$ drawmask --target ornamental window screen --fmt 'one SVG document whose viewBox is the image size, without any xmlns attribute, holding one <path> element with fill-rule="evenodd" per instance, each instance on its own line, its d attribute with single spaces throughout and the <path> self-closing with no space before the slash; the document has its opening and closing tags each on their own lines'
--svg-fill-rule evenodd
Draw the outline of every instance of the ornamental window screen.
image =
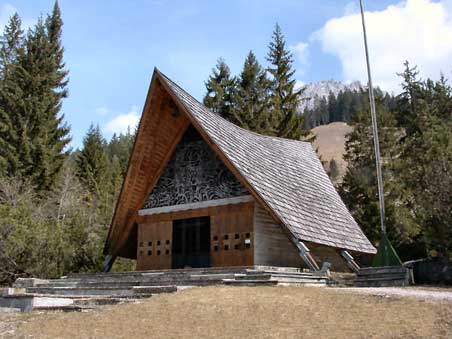
<svg viewBox="0 0 452 339">
<path fill-rule="evenodd" d="M 235 197 L 249 194 L 245 187 L 239 182 L 214 152 L 204 141 L 194 127 L 190 126 L 180 142 L 177 146 L 173 155 L 167 166 L 144 204 L 143 209 L 184 204 L 205 201 Z"/>
</svg>

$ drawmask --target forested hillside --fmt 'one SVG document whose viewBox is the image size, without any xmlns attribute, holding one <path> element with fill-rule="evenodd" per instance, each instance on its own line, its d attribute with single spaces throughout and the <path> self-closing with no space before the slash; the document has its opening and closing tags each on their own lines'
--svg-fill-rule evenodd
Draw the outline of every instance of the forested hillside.
<svg viewBox="0 0 452 339">
<path fill-rule="evenodd" d="M 363 88 L 352 89 L 345 87 L 345 89 L 339 91 L 337 94 L 333 92 L 329 92 L 328 96 L 316 96 L 312 105 L 314 107 L 304 109 L 303 113 L 304 117 L 304 127 L 310 129 L 321 125 L 325 125 L 334 122 L 343 122 L 350 123 L 356 118 L 357 114 L 364 109 L 368 101 L 368 96 L 367 89 Z M 377 87 L 375 90 L 377 96 L 381 97 L 383 106 L 387 109 L 393 110 L 396 104 L 396 100 L 394 96 L 384 92 Z"/>
</svg>

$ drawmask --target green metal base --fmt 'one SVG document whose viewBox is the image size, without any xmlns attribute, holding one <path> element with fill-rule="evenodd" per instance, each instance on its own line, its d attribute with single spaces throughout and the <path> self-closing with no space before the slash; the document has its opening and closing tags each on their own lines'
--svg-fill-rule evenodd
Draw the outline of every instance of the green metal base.
<svg viewBox="0 0 452 339">
<path fill-rule="evenodd" d="M 373 259 L 372 263 L 372 267 L 396 266 L 402 266 L 402 262 L 388 239 L 386 234 L 383 234 L 380 243 L 378 247 L 377 253 Z"/>
</svg>

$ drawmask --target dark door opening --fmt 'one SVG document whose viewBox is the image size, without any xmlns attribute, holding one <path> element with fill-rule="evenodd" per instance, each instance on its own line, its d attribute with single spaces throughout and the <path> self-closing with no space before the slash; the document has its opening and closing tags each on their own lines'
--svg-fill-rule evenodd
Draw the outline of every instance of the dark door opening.
<svg viewBox="0 0 452 339">
<path fill-rule="evenodd" d="M 192 268 L 206 267 L 210 267 L 210 217 L 191 218 L 187 219 L 174 220 L 173 223 L 172 259 L 172 268 L 177 268 L 194 267 Z"/>
</svg>

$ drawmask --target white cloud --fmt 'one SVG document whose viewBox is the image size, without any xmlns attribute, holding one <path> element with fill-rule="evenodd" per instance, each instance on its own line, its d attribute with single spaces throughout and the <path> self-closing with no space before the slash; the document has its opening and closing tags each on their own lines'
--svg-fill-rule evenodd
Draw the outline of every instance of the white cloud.
<svg viewBox="0 0 452 339">
<path fill-rule="evenodd" d="M 452 68 L 452 8 L 450 0 L 435 2 L 431 0 L 407 0 L 388 7 L 380 11 L 366 12 L 366 25 L 368 37 L 373 78 L 376 84 L 387 90 L 400 91 L 400 78 L 395 74 L 403 71 L 403 62 L 408 59 L 411 65 L 418 65 L 422 77 L 438 78 L 440 72 L 444 72 L 447 76 Z M 322 29 L 313 34 L 312 39 L 320 41 L 323 51 L 337 56 L 342 64 L 343 80 L 347 82 L 359 80 L 365 83 L 367 79 L 360 13 L 352 13 L 351 7 L 347 7 L 348 14 L 341 17 L 332 19 L 326 22 Z"/>
<path fill-rule="evenodd" d="M 138 124 L 140 117 L 137 106 L 133 106 L 129 112 L 124 114 L 120 114 L 115 117 L 106 124 L 103 130 L 108 133 L 126 133 L 129 127 L 132 132 Z"/>
<path fill-rule="evenodd" d="M 290 48 L 293 52 L 299 64 L 297 71 L 298 74 L 303 75 L 310 64 L 309 55 L 309 44 L 304 42 L 300 42 L 295 45 L 290 46 Z"/>
<path fill-rule="evenodd" d="M 5 3 L 0 5 L 0 33 L 3 33 L 5 25 L 8 24 L 10 17 L 17 13 L 20 15 L 22 23 L 22 29 L 26 32 L 28 28 L 32 27 L 34 21 L 27 17 L 24 18 L 19 12 L 16 7 L 8 3 Z"/>
<path fill-rule="evenodd" d="M 103 106 L 101 107 L 96 108 L 95 112 L 99 115 L 104 116 L 108 114 L 109 113 L 109 109 L 107 107 Z"/>
<path fill-rule="evenodd" d="M 0 28 L 3 33 L 4 26 L 8 23 L 9 19 L 12 15 L 17 12 L 17 9 L 12 5 L 8 3 L 7 3 L 0 5 Z"/>
</svg>

